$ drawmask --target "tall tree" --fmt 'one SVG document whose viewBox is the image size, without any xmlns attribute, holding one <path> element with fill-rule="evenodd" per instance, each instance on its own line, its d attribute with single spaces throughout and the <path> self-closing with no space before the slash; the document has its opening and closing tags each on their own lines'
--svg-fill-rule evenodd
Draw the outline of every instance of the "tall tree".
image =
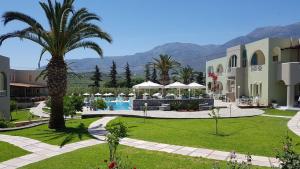
<svg viewBox="0 0 300 169">
<path fill-rule="evenodd" d="M 110 76 L 111 79 L 109 84 L 110 86 L 111 87 L 116 88 L 117 86 L 117 75 L 116 64 L 114 60 L 112 63 L 112 64 L 109 76 Z"/>
<path fill-rule="evenodd" d="M 151 76 L 151 81 L 155 83 L 158 83 L 157 76 L 156 66 L 154 64 Z"/>
<path fill-rule="evenodd" d="M 131 74 L 130 65 L 129 67 L 128 61 L 125 68 L 126 85 L 127 88 L 131 88 L 132 87 Z"/>
<path fill-rule="evenodd" d="M 189 67 L 191 66 L 187 66 L 182 68 L 181 68 L 179 72 L 179 77 L 182 81 L 184 84 L 188 84 L 192 82 L 194 79 L 194 72 L 193 68 Z"/>
<path fill-rule="evenodd" d="M 203 72 L 197 72 L 196 75 L 196 79 L 197 83 L 204 85 L 205 85 L 205 73 Z"/>
<path fill-rule="evenodd" d="M 145 81 L 149 81 L 150 79 L 150 64 L 149 63 L 145 65 Z"/>
<path fill-rule="evenodd" d="M 154 60 L 153 65 L 159 70 L 160 82 L 162 85 L 166 85 L 170 83 L 170 74 L 169 76 L 170 70 L 173 70 L 180 66 L 181 65 L 170 56 L 168 55 L 164 55 L 162 54 L 158 57 L 160 58 L 154 58 Z"/>
<path fill-rule="evenodd" d="M 99 89 L 100 85 L 100 81 L 102 81 L 102 75 L 97 65 L 95 67 L 95 71 L 92 77 L 91 78 L 92 81 L 94 81 L 94 84 L 91 86 L 98 87 Z"/>
<path fill-rule="evenodd" d="M 2 19 L 5 25 L 13 21 L 19 21 L 26 25 L 24 29 L 5 34 L 0 37 L 0 46 L 6 39 L 13 38 L 17 38 L 29 40 L 41 46 L 42 48 L 39 63 L 45 52 L 50 53 L 51 57 L 43 74 L 47 79 L 47 85 L 52 103 L 49 124 L 49 128 L 56 129 L 60 129 L 65 128 L 65 122 L 63 114 L 63 98 L 66 93 L 67 83 L 67 65 L 64 58 L 67 53 L 78 48 L 88 48 L 96 51 L 99 56 L 103 56 L 103 52 L 99 45 L 91 40 L 91 38 L 96 38 L 103 39 L 108 42 L 112 42 L 112 38 L 96 24 L 101 19 L 95 14 L 90 12 L 85 8 L 81 8 L 77 11 L 73 5 L 75 0 L 65 0 L 61 3 L 57 1 L 53 4 L 51 0 L 46 1 L 48 2 L 40 1 L 39 3 L 48 21 L 48 28 L 46 29 L 43 24 L 39 23 L 37 20 L 25 14 L 18 12 L 7 12 L 3 14 Z"/>
</svg>

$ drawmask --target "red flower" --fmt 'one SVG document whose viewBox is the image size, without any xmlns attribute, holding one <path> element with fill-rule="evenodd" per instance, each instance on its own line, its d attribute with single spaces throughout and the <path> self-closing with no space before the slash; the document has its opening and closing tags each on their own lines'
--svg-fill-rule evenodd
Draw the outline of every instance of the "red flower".
<svg viewBox="0 0 300 169">
<path fill-rule="evenodd" d="M 136 167 L 132 168 L 135 169 L 136 169 Z"/>
<path fill-rule="evenodd" d="M 113 161 L 108 165 L 109 169 L 114 169 L 117 165 L 118 164 L 114 161 Z"/>
</svg>

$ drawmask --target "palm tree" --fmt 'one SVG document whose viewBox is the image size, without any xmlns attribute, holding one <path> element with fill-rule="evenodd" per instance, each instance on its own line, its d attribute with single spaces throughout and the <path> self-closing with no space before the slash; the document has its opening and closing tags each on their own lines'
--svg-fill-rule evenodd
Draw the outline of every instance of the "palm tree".
<svg viewBox="0 0 300 169">
<path fill-rule="evenodd" d="M 4 24 L 5 25 L 13 21 L 19 21 L 28 26 L 24 29 L 9 33 L 0 36 L 0 46 L 6 39 L 13 38 L 17 38 L 29 40 L 40 45 L 42 48 L 39 63 L 45 52 L 50 53 L 51 58 L 45 70 L 45 77 L 47 77 L 47 85 L 52 102 L 51 107 L 51 111 L 49 124 L 49 128 L 56 129 L 61 129 L 65 128 L 65 123 L 63 115 L 63 98 L 66 93 L 67 83 L 67 65 L 63 57 L 69 52 L 79 48 L 88 48 L 93 50 L 100 56 L 104 55 L 101 48 L 97 43 L 91 41 L 91 38 L 99 38 L 111 43 L 112 41 L 111 37 L 98 26 L 94 23 L 101 20 L 100 17 L 95 14 L 89 12 L 85 7 L 78 10 L 73 9 L 74 0 L 64 0 L 62 4 L 56 0 L 54 4 L 49 0 L 47 3 L 39 1 L 39 3 L 45 14 L 50 28 L 45 29 L 40 23 L 33 18 L 25 14 L 18 12 L 7 12 L 2 16 Z"/>
<path fill-rule="evenodd" d="M 194 72 L 193 68 L 191 68 L 188 64 L 188 66 L 181 68 L 178 74 L 180 79 L 181 79 L 184 84 L 187 84 L 191 83 L 194 79 L 195 72 Z"/>
<path fill-rule="evenodd" d="M 170 83 L 170 75 L 169 77 L 170 70 L 173 70 L 180 66 L 181 65 L 170 56 L 168 55 L 164 55 L 162 54 L 158 57 L 160 58 L 154 58 L 154 60 L 153 64 L 157 69 L 159 72 L 160 79 L 160 83 L 163 85 L 166 85 Z"/>
</svg>

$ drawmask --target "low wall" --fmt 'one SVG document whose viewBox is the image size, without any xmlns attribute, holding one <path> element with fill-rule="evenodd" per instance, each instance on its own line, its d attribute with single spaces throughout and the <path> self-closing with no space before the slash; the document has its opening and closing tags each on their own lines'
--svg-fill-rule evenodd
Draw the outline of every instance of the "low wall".
<svg viewBox="0 0 300 169">
<path fill-rule="evenodd" d="M 147 100 L 141 99 L 137 99 L 133 100 L 133 104 L 132 106 L 133 110 L 142 110 L 142 109 L 146 102 L 148 106 L 148 110 L 158 110 L 162 103 L 163 104 L 169 104 L 171 105 L 173 103 L 187 103 L 191 101 L 195 101 L 199 103 L 197 104 L 206 104 L 209 106 L 214 106 L 214 100 L 212 99 L 202 98 L 204 99 L 184 99 L 180 100 L 176 99 L 151 99 Z"/>
</svg>

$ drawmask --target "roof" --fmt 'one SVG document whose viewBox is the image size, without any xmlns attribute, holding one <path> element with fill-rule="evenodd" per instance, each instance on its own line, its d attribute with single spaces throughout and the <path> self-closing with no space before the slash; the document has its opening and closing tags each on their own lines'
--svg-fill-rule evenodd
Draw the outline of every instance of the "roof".
<svg viewBox="0 0 300 169">
<path fill-rule="evenodd" d="M 46 88 L 46 86 L 32 84 L 20 83 L 10 83 L 10 86 L 20 87 L 29 88 Z"/>
</svg>

